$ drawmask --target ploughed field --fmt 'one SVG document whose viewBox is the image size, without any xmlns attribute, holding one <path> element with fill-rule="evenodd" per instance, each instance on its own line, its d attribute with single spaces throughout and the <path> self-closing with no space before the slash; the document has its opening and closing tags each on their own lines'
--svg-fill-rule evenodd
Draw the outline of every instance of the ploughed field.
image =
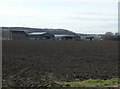
<svg viewBox="0 0 120 89">
<path fill-rule="evenodd" d="M 25 41 L 3 41 L 2 61 L 3 67 L 3 86 L 7 86 L 8 85 L 13 87 L 20 86 L 24 87 L 37 86 L 47 86 L 50 84 L 54 86 L 60 86 L 54 83 L 56 82 L 64 81 L 68 82 L 72 82 L 85 80 L 90 79 L 110 79 L 116 77 L 118 77 L 118 42 L 110 41 L 106 42 L 102 41 L 55 41 L 44 41 L 29 40 Z"/>
</svg>

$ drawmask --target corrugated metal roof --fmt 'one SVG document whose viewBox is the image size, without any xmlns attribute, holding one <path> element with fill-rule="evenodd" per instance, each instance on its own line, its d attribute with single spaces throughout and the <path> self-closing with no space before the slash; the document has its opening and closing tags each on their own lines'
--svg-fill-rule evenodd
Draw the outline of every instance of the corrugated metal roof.
<svg viewBox="0 0 120 89">
<path fill-rule="evenodd" d="M 33 33 L 28 33 L 28 35 L 41 35 L 47 33 L 45 32 L 31 32 Z"/>
</svg>

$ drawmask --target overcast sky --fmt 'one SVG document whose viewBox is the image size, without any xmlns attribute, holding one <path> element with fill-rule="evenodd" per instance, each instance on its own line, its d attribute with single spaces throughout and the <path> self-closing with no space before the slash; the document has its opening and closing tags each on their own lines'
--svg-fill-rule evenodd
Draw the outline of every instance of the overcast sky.
<svg viewBox="0 0 120 89">
<path fill-rule="evenodd" d="M 115 32 L 119 31 L 118 30 L 117 20 L 118 18 L 118 1 L 120 0 L 0 0 L 0 26 L 12 26 L 27 27 L 46 28 L 60 28 L 67 29 L 74 32 L 81 33 L 104 33 L 108 31 Z"/>
</svg>

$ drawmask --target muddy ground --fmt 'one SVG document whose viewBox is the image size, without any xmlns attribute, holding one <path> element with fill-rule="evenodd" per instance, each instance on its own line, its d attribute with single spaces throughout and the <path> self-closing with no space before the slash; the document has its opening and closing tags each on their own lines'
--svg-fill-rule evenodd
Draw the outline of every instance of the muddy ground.
<svg viewBox="0 0 120 89">
<path fill-rule="evenodd" d="M 36 87 L 47 86 L 60 86 L 56 84 L 53 82 L 58 81 L 80 81 L 88 79 L 97 79 L 95 78 L 104 79 L 108 79 L 116 77 L 118 77 L 118 43 L 113 41 L 104 42 L 104 41 L 76 41 L 40 41 L 30 40 L 28 41 L 3 41 L 2 62 L 3 60 L 3 86 L 10 85 L 8 86 L 17 87 L 29 87 L 34 86 L 32 87 L 38 86 Z"/>
</svg>

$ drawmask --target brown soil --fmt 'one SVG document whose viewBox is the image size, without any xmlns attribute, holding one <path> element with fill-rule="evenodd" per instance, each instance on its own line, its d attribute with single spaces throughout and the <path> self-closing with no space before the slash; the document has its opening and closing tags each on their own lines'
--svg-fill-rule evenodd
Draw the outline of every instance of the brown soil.
<svg viewBox="0 0 120 89">
<path fill-rule="evenodd" d="M 38 41 L 32 40 L 34 41 L 28 40 L 30 41 L 3 41 L 3 51 L 2 55 L 3 59 L 3 85 L 8 85 L 14 87 L 32 87 L 38 86 L 36 87 L 47 86 L 52 86 L 52 83 L 55 87 L 60 85 L 54 84 L 54 81 L 80 81 L 88 79 L 97 79 L 95 78 L 103 79 L 107 79 L 115 77 L 118 77 L 118 43 L 116 42 L 104 42 L 84 41 Z"/>
</svg>

